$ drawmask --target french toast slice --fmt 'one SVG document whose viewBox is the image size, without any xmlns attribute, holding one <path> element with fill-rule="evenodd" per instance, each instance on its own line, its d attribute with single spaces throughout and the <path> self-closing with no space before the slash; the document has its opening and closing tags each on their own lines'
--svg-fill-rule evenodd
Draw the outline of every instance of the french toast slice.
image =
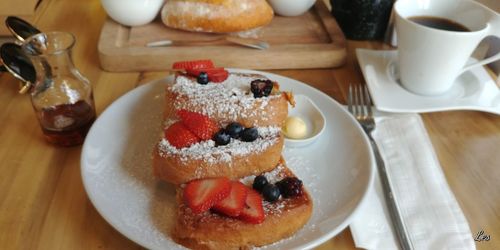
<svg viewBox="0 0 500 250">
<path fill-rule="evenodd" d="M 266 77 L 258 74 L 230 73 L 227 79 L 219 83 L 214 83 L 210 82 L 205 85 L 197 83 L 196 77 L 191 76 L 186 74 L 178 73 L 174 81 L 166 87 L 164 115 L 165 120 L 172 119 L 176 119 L 176 111 L 182 109 L 203 114 L 208 116 L 222 124 L 227 124 L 231 122 L 238 122 L 247 127 L 260 126 L 258 127 L 277 126 L 281 127 L 288 114 L 288 106 L 290 95 L 284 92 L 280 91 L 278 83 L 274 82 L 273 90 L 269 96 L 255 98 L 250 89 L 251 82 L 255 80 L 270 80 Z"/>
<path fill-rule="evenodd" d="M 258 127 L 259 138 L 252 142 L 245 142 L 238 140 L 234 140 L 226 146 L 216 146 L 214 140 L 209 140 L 198 143 L 186 148 L 179 149 L 174 147 L 164 138 L 159 141 L 153 152 L 153 171 L 154 175 L 161 179 L 174 184 L 182 184 L 194 179 L 223 176 L 233 179 L 268 171 L 272 170 L 280 160 L 284 139 L 279 127 Z"/>
<path fill-rule="evenodd" d="M 196 249 L 244 249 L 267 245 L 289 237 L 305 225 L 311 216 L 313 207 L 313 202 L 306 190 L 302 186 L 302 193 L 298 196 L 291 198 L 281 198 L 273 203 L 265 201 L 263 203 L 265 218 L 261 224 L 252 224 L 233 218 L 228 217 L 209 211 L 198 214 L 193 213 L 189 207 L 183 201 L 183 184 L 177 190 L 178 211 L 176 224 L 172 232 L 173 239 L 178 243 L 189 248 Z M 271 183 L 276 182 L 286 177 L 292 177 L 296 176 L 287 168 L 284 161 L 281 161 L 271 172 L 264 173 Z M 244 184 L 250 186 L 256 176 L 249 176 L 238 180 Z"/>
</svg>

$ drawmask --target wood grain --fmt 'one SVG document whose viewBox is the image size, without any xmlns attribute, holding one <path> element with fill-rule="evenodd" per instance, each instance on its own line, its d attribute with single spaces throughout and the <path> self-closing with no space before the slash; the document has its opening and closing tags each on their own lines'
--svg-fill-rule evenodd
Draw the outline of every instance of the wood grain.
<svg viewBox="0 0 500 250">
<path fill-rule="evenodd" d="M 176 46 L 153 48 L 144 46 L 149 42 L 167 39 L 178 41 L 209 41 L 221 37 L 221 34 L 194 33 L 167 28 L 159 19 L 150 24 L 134 28 L 125 27 L 111 20 L 106 21 L 103 27 L 98 47 L 102 67 L 106 70 L 114 72 L 133 71 L 154 71 L 170 69 L 173 62 L 178 61 L 196 59 L 202 57 L 211 58 L 218 66 L 240 68 L 263 69 L 329 68 L 343 65 L 346 57 L 345 44 L 345 39 L 335 20 L 329 13 L 328 9 L 322 1 L 318 1 L 313 9 L 300 17 L 275 17 L 269 26 L 264 27 L 257 31 L 259 38 L 271 44 L 270 48 L 264 51 L 244 47 L 227 43 L 220 43 L 203 46 Z"/>
<path fill-rule="evenodd" d="M 88 199 L 81 180 L 79 163 L 81 147 L 59 148 L 45 143 L 27 95 L 17 95 L 17 80 L 7 74 L 0 74 L 0 102 L 2 106 L 0 119 L 0 249 L 143 249 L 113 229 L 98 213 Z M 470 111 L 454 111 L 421 114 L 448 182 L 467 218 L 473 234 L 482 229 L 491 236 L 491 241 L 476 242 L 477 249 L 497 249 L 500 244 L 500 140 L 500 116 Z M 72 32 L 77 38 L 74 54 L 75 63 L 85 76 L 89 78 L 93 85 L 97 109 L 99 114 L 116 99 L 137 86 L 168 75 L 167 71 L 119 73 L 108 73 L 99 68 L 99 54 L 97 46 L 102 25 L 106 23 L 106 16 L 98 0 L 86 1 L 51 1 L 48 7 L 51 14 L 43 16 L 36 24 L 42 30 L 60 30 Z M 349 83 L 364 81 L 354 54 L 354 48 L 390 49 L 379 42 L 347 41 L 347 59 L 344 66 L 333 69 L 287 70 L 272 71 L 307 83 L 321 90 L 343 104 Z M 351 234 L 347 228 L 337 236 L 321 245 L 316 249 L 355 249 Z"/>
</svg>

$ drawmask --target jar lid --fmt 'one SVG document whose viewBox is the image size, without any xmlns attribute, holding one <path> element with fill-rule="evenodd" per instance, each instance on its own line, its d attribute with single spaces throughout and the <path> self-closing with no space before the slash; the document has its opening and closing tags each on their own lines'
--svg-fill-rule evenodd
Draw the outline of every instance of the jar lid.
<svg viewBox="0 0 500 250">
<path fill-rule="evenodd" d="M 13 16 L 8 16 L 5 21 L 5 23 L 10 32 L 20 41 L 22 41 L 22 42 L 33 35 L 40 33 L 42 32 L 28 22 L 20 18 Z"/>
<path fill-rule="evenodd" d="M 28 57 L 24 54 L 20 46 L 16 44 L 12 43 L 4 43 L 0 48 L 0 58 L 6 70 L 10 72 L 13 76 L 22 81 L 22 85 L 19 93 L 25 93 L 29 90 L 32 85 L 36 80 L 36 72 L 34 67 L 32 63 Z"/>
</svg>

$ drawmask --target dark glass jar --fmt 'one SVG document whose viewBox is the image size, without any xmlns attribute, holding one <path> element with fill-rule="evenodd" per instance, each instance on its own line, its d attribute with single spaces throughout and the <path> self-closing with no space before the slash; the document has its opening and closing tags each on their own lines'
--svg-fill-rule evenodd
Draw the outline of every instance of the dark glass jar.
<svg viewBox="0 0 500 250">
<path fill-rule="evenodd" d="M 347 38 L 355 40 L 370 40 L 383 39 L 391 13 L 391 11 L 394 0 L 330 0 L 332 8 L 332 14 Z"/>
</svg>

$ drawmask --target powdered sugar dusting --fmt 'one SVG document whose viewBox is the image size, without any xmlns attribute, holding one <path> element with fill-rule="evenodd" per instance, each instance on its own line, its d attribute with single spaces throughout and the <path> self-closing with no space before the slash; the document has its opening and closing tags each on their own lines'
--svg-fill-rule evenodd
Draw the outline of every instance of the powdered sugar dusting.
<svg viewBox="0 0 500 250">
<path fill-rule="evenodd" d="M 179 149 L 173 146 L 164 137 L 158 145 L 160 154 L 163 157 L 178 157 L 181 161 L 186 162 L 192 160 L 202 160 L 209 164 L 215 164 L 221 162 L 231 162 L 234 156 L 242 156 L 260 152 L 265 150 L 278 142 L 281 129 L 278 127 L 271 126 L 269 127 L 258 127 L 259 138 L 252 142 L 245 142 L 240 140 L 232 139 L 228 145 L 222 146 L 216 146 L 214 140 L 208 140 L 200 142 L 184 148 Z"/>
<path fill-rule="evenodd" d="M 170 91 L 179 95 L 179 98 L 175 98 L 174 105 L 175 109 L 185 109 L 192 110 L 196 108 L 201 108 L 200 112 L 210 117 L 215 116 L 224 117 L 228 121 L 233 121 L 240 117 L 246 118 L 250 117 L 254 117 L 261 114 L 269 104 L 269 100 L 282 97 L 278 94 L 260 98 L 255 98 L 250 90 L 250 83 L 254 80 L 267 78 L 263 76 L 251 75 L 229 74 L 229 77 L 221 83 L 209 83 L 205 85 L 201 85 L 188 76 L 181 75 L 177 76 L 175 83 L 169 87 Z"/>
<path fill-rule="evenodd" d="M 199 31 L 210 32 L 214 31 L 204 25 L 202 26 L 192 27 L 195 19 L 206 19 L 208 22 L 237 17 L 242 15 L 246 12 L 254 11 L 259 2 L 251 0 L 228 0 L 215 2 L 213 1 L 181 1 L 169 0 L 166 5 L 167 8 L 162 11 L 162 19 L 168 21 L 171 17 L 175 18 L 179 21 L 178 25 L 184 29 Z"/>
<path fill-rule="evenodd" d="M 282 197 L 279 201 L 273 202 L 263 201 L 263 207 L 265 214 L 272 214 L 278 216 L 283 212 L 285 208 L 287 203 L 287 199 L 283 198 Z"/>
<path fill-rule="evenodd" d="M 271 171 L 264 173 L 264 175 L 270 184 L 271 183 L 275 183 L 286 177 L 285 173 L 283 172 L 284 168 L 283 164 L 279 164 L 278 166 Z M 239 181 L 248 186 L 251 186 L 256 176 L 254 175 L 249 175 L 251 176 L 247 176 L 240 179 L 241 180 Z"/>
</svg>

